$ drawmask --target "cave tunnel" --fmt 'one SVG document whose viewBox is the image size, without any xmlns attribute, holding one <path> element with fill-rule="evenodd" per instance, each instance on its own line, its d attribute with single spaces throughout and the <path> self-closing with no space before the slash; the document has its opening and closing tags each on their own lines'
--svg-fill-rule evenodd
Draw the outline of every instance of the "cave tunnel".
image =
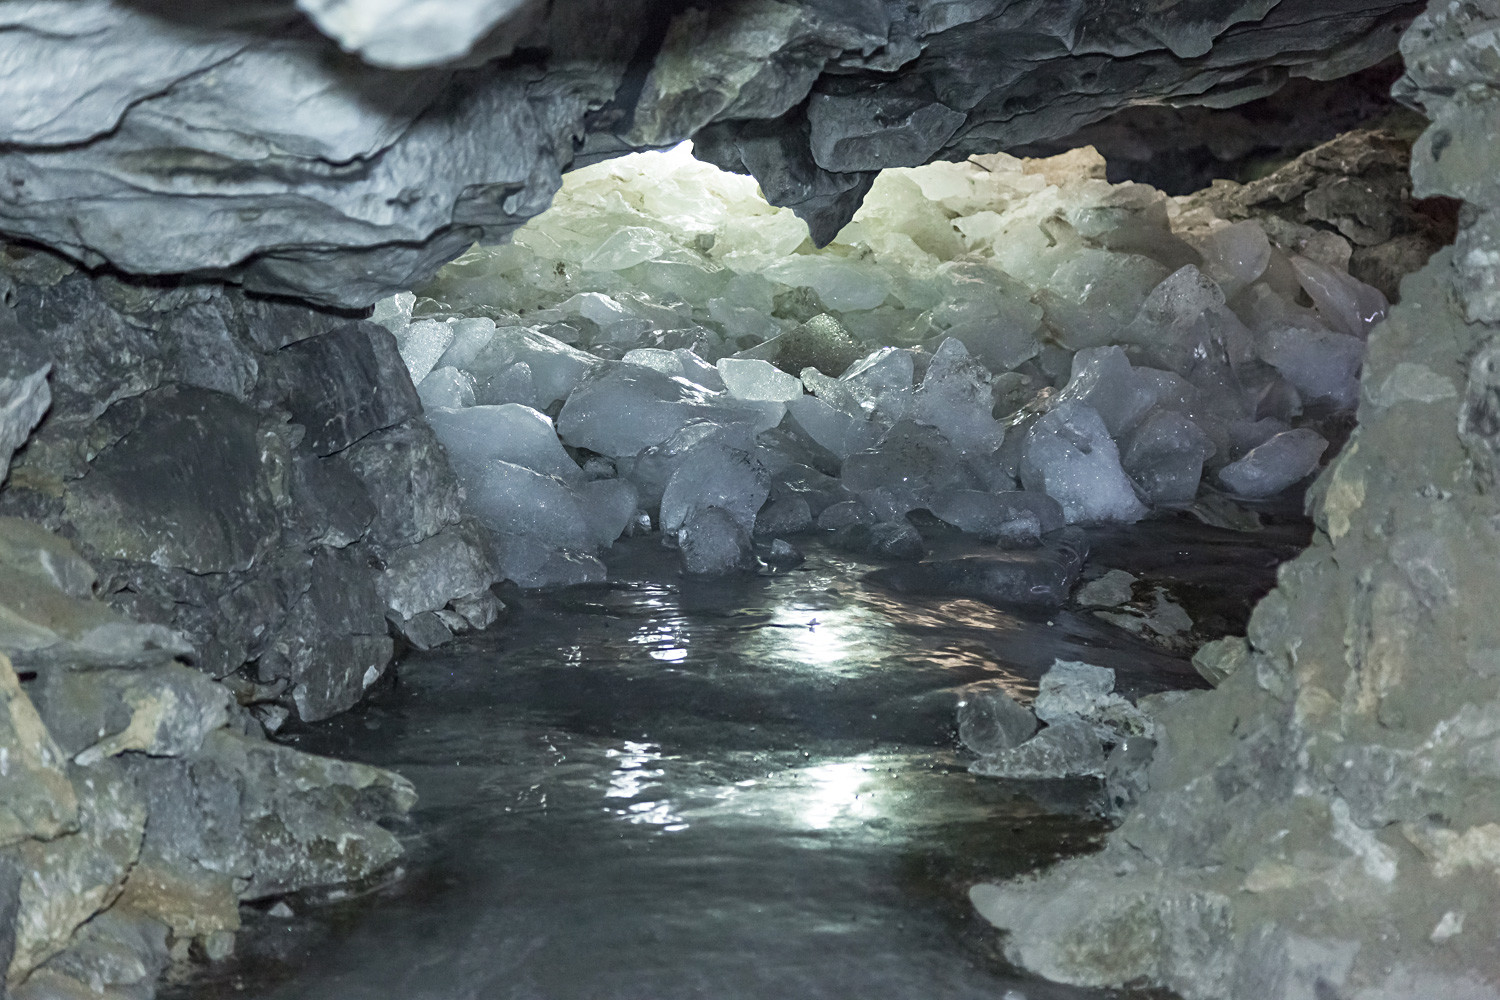
<svg viewBox="0 0 1500 1000">
<path fill-rule="evenodd" d="M 1500 11 L 1481 3 L 756 0 L 717 4 L 653 0 L 265 0 L 254 5 L 0 0 L 0 171 L 0 996 L 6 1000 L 817 997 L 1191 1000 L 1500 999 L 1500 620 L 1488 608 L 1500 563 L 1495 122 Z"/>
</svg>

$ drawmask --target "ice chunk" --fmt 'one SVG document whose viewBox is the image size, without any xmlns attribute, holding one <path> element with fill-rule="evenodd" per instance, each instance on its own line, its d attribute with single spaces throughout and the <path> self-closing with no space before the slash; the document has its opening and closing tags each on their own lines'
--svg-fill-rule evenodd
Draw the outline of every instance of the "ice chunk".
<svg viewBox="0 0 1500 1000">
<path fill-rule="evenodd" d="M 531 367 L 527 362 L 517 362 L 495 372 L 475 388 L 474 401 L 492 405 L 512 403 L 535 407 L 537 403 L 537 391 Z"/>
<path fill-rule="evenodd" d="M 641 365 L 670 376 L 681 377 L 712 392 L 723 391 L 725 386 L 717 368 L 708 364 L 691 351 L 683 348 L 668 350 L 657 348 L 637 348 L 626 353 L 621 359 L 624 363 Z"/>
<path fill-rule="evenodd" d="M 709 507 L 718 508 L 731 516 L 747 535 L 753 530 L 757 514 L 769 494 L 769 480 L 765 471 L 751 455 L 737 448 L 723 446 L 712 439 L 686 453 L 676 466 L 665 486 L 661 502 L 660 527 L 665 532 L 675 532 L 686 524 L 695 514 Z"/>
<path fill-rule="evenodd" d="M 648 447 L 662 444 L 691 422 L 744 423 L 759 431 L 780 422 L 782 404 L 765 404 L 739 400 L 709 392 L 690 381 L 637 365 L 613 364 L 582 384 L 567 400 L 558 417 L 558 431 L 569 444 L 613 457 L 635 456 Z"/>
<path fill-rule="evenodd" d="M 1027 434 L 1020 467 L 1022 484 L 1029 490 L 1043 492 L 1059 502 L 1069 524 L 1114 521 L 1130 523 L 1140 519 L 1146 513 L 1120 463 L 1118 449 L 1098 413 L 1085 404 L 1068 400 L 1038 419 Z"/>
<path fill-rule="evenodd" d="M 584 516 L 593 542 L 602 547 L 607 547 L 622 535 L 637 514 L 639 498 L 637 487 L 627 481 L 619 479 L 601 479 L 584 483 L 577 488 L 583 507 Z"/>
<path fill-rule="evenodd" d="M 1291 264 L 1302 287 L 1312 299 L 1319 313 L 1328 325 L 1339 333 L 1362 338 L 1368 336 L 1369 329 L 1384 318 L 1389 305 L 1381 292 L 1346 274 L 1305 257 L 1292 255 Z"/>
<path fill-rule="evenodd" d="M 669 249 L 669 244 L 653 230 L 642 226 L 625 226 L 604 240 L 583 262 L 583 268 L 592 271 L 619 271 L 662 256 Z"/>
<path fill-rule="evenodd" d="M 473 405 L 475 401 L 475 381 L 471 375 L 455 367 L 445 366 L 433 370 L 418 386 L 418 394 L 426 411 L 442 408 L 459 408 Z"/>
<path fill-rule="evenodd" d="M 1142 308 L 1152 290 L 1159 287 L 1169 273 L 1161 264 L 1143 255 L 1111 253 L 1101 250 L 1084 250 L 1072 256 L 1055 272 L 1036 298 L 1051 325 L 1060 332 L 1063 344 L 1073 349 L 1104 345 L 1115 341 L 1118 333 Z"/>
<path fill-rule="evenodd" d="M 962 460 L 962 456 L 934 429 L 903 420 L 876 448 L 852 454 L 845 462 L 842 471 L 842 485 L 884 516 L 894 520 L 919 507 L 928 507 L 942 496 L 955 490 L 978 489 L 983 485 Z"/>
<path fill-rule="evenodd" d="M 480 521 L 495 532 L 528 538 L 547 548 L 590 552 L 596 546 L 578 495 L 561 480 L 508 462 L 491 461 L 476 474 L 465 479 L 469 507 Z"/>
<path fill-rule="evenodd" d="M 376 302 L 370 321 L 384 327 L 392 333 L 398 335 L 411 321 L 412 310 L 416 300 L 415 294 L 411 292 L 402 292 Z"/>
<path fill-rule="evenodd" d="M 985 681 L 962 688 L 957 713 L 959 740 L 966 748 L 980 755 L 992 754 L 1015 747 L 1029 738 L 1037 731 L 1037 720 L 1030 711 L 1019 704 L 996 681 Z"/>
<path fill-rule="evenodd" d="M 823 400 L 813 396 L 802 396 L 788 404 L 788 411 L 794 424 L 812 441 L 842 461 L 855 452 L 874 447 L 881 435 L 881 429 L 862 417 L 855 417 L 833 407 Z"/>
<path fill-rule="evenodd" d="M 1082 776 L 1103 777 L 1106 760 L 1102 743 L 1091 725 L 1078 718 L 1069 718 L 1046 727 L 1030 739 L 1014 748 L 983 756 L 970 765 L 969 772 L 982 776 L 1021 780 L 1040 780 Z"/>
<path fill-rule="evenodd" d="M 987 541 L 998 542 L 1007 547 L 1027 547 L 1041 544 L 1041 535 L 1062 526 L 1064 522 L 1063 513 L 1059 504 L 1045 494 L 1020 491 L 995 493 L 967 490 L 957 490 L 940 496 L 929 508 L 935 516 L 967 533 L 973 534 Z"/>
<path fill-rule="evenodd" d="M 518 327 L 496 329 L 488 341 L 477 351 L 469 364 L 445 358 L 445 362 L 471 371 L 483 386 L 492 378 L 520 361 L 526 363 L 530 369 L 538 406 L 547 407 L 558 401 L 567 399 L 585 376 L 600 369 L 604 363 L 598 358 L 535 330 Z M 484 403 L 499 402 L 487 397 L 482 387 L 478 399 Z"/>
<path fill-rule="evenodd" d="M 852 395 L 863 413 L 886 424 L 893 424 L 906 414 L 911 401 L 914 372 L 914 360 L 910 351 L 887 347 L 870 354 L 856 363 L 838 379 L 838 386 Z"/>
<path fill-rule="evenodd" d="M 1042 309 L 1031 301 L 1031 290 L 1007 275 L 986 266 L 970 262 L 950 262 L 937 267 L 935 279 L 947 283 L 940 302 L 929 313 L 930 321 L 949 336 L 962 341 L 971 353 L 996 370 L 1011 370 L 1036 354 L 1039 348 L 1038 334 L 1043 314 Z"/>
<path fill-rule="evenodd" d="M 1312 430 L 1304 428 L 1281 432 L 1253 449 L 1237 461 L 1226 466 L 1218 472 L 1220 481 L 1237 495 L 1252 498 L 1268 497 L 1280 492 L 1305 478 L 1318 468 L 1320 458 L 1328 446 L 1328 441 Z"/>
<path fill-rule="evenodd" d="M 872 309 L 883 304 L 890 291 L 890 279 L 879 267 L 860 264 L 833 256 L 806 254 L 793 254 L 765 268 L 761 273 L 772 281 L 793 287 L 813 289 L 826 309 L 841 312 Z"/>
<path fill-rule="evenodd" d="M 438 363 L 454 340 L 454 331 L 448 323 L 428 319 L 415 322 L 396 334 L 399 351 L 414 384 L 420 384 Z"/>
<path fill-rule="evenodd" d="M 453 334 L 452 342 L 437 363 L 441 366 L 450 366 L 472 371 L 475 360 L 483 349 L 495 338 L 497 327 L 494 321 L 487 317 L 472 317 L 451 321 L 449 326 Z"/>
<path fill-rule="evenodd" d="M 1059 400 L 1076 400 L 1094 409 L 1102 419 L 1111 436 L 1118 437 L 1132 428 L 1157 401 L 1156 383 L 1153 379 L 1138 377 L 1122 349 L 1118 345 L 1081 350 L 1073 357 L 1071 379 L 1059 395 Z"/>
<path fill-rule="evenodd" d="M 550 418 L 536 410 L 519 404 L 503 404 L 434 411 L 427 416 L 434 432 L 448 453 L 456 472 L 467 482 L 480 477 L 488 465 L 497 461 L 509 463 L 576 485 L 582 481 L 582 470 L 566 453 L 559 441 Z"/>
<path fill-rule="evenodd" d="M 502 576 L 523 587 L 565 586 L 605 581 L 606 573 L 603 563 L 590 552 L 554 548 L 538 538 L 527 535 L 502 534 L 495 534 L 495 549 Z"/>
<path fill-rule="evenodd" d="M 911 415 L 917 422 L 937 428 L 961 452 L 986 455 L 996 450 L 1004 441 L 1004 427 L 993 418 L 993 378 L 986 368 L 971 358 L 963 343 L 950 337 L 942 342 L 934 353 L 922 382 L 915 394 Z"/>
<path fill-rule="evenodd" d="M 788 403 L 803 396 L 803 386 L 799 379 L 780 370 L 767 361 L 732 358 L 725 358 L 717 361 L 717 369 L 729 394 L 739 399 L 783 403 Z"/>
<path fill-rule="evenodd" d="M 1154 504 L 1186 503 L 1196 496 L 1202 476 L 1203 463 L 1217 451 L 1209 437 L 1185 415 L 1167 410 L 1156 410 L 1131 435 L 1122 457 L 1122 465 L 1145 499 Z"/>
<path fill-rule="evenodd" d="M 682 365 L 683 377 L 712 391 L 724 391 L 726 387 L 717 367 L 709 363 L 692 350 L 684 348 L 676 348 L 672 351 Z"/>
<path fill-rule="evenodd" d="M 677 539 L 684 567 L 688 573 L 698 575 L 716 575 L 754 567 L 754 558 L 750 535 L 738 518 L 729 512 L 717 507 L 710 506 L 694 512 L 691 518 L 677 530 Z"/>
<path fill-rule="evenodd" d="M 1232 297 L 1258 279 L 1265 271 L 1271 259 L 1271 248 L 1265 232 L 1256 221 L 1246 220 L 1211 230 L 1198 241 L 1198 248 L 1204 258 L 1203 271 L 1220 286 L 1227 297 Z"/>
<path fill-rule="evenodd" d="M 625 363 L 650 368 L 670 376 L 685 377 L 681 359 L 672 351 L 656 348 L 636 348 L 625 353 L 620 360 Z"/>
<path fill-rule="evenodd" d="M 768 503 L 758 512 L 753 533 L 760 537 L 775 537 L 803 533 L 814 529 L 814 521 L 809 503 L 803 496 L 781 497 Z"/>
<path fill-rule="evenodd" d="M 830 376 L 837 376 L 865 355 L 866 351 L 833 316 L 822 313 L 735 356 L 740 358 L 764 360 L 789 373 L 800 373 L 808 367 Z"/>
<path fill-rule="evenodd" d="M 1359 338 L 1327 331 L 1292 327 L 1269 330 L 1260 337 L 1258 354 L 1295 387 L 1303 399 L 1325 401 L 1339 409 L 1353 409 L 1358 397 L 1359 375 L 1365 352 L 1365 342 Z"/>
<path fill-rule="evenodd" d="M 873 513 L 861 502 L 854 500 L 833 503 L 820 513 L 817 520 L 817 527 L 824 530 L 837 530 L 851 524 L 874 524 L 876 519 Z"/>
</svg>

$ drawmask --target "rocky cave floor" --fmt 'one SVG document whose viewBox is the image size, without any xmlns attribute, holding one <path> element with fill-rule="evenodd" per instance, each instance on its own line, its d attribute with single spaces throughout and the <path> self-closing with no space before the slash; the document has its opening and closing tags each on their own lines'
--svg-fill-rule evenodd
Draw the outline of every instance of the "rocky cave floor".
<svg viewBox="0 0 1500 1000">
<path fill-rule="evenodd" d="M 675 556 L 647 538 L 616 545 L 608 583 L 503 593 L 509 609 L 497 625 L 438 650 L 404 656 L 391 679 L 355 710 L 324 723 L 291 726 L 278 738 L 294 748 L 390 768 L 413 782 L 420 802 L 398 831 L 406 851 L 399 866 L 357 889 L 304 894 L 248 908 L 235 956 L 165 988 L 168 1000 L 221 998 L 649 997 L 1088 998 L 1166 996 L 1057 986 L 1019 975 L 1000 959 L 993 929 L 973 915 L 965 894 L 974 881 L 1020 874 L 1098 844 L 1107 784 L 1093 776 L 1009 782 L 969 774 L 974 755 L 956 742 L 955 706 L 971 693 L 997 685 L 1027 704 L 1054 660 L 1082 660 L 1116 670 L 1118 691 L 1131 697 L 1204 684 L 1186 658 L 1100 617 L 1132 612 L 1074 601 L 1058 611 L 1010 612 L 971 599 L 894 593 L 867 574 L 883 564 L 814 544 L 803 565 L 773 573 L 705 581 L 681 576 Z M 1124 528 L 1092 528 L 1086 582 L 1132 573 L 1135 609 L 1156 609 L 1162 594 L 1189 612 L 1194 640 L 1243 629 L 1251 604 L 1273 585 L 1275 567 L 1305 544 L 1311 524 L 1281 512 L 1254 531 L 1210 527 L 1184 513 Z M 969 547 L 951 532 L 933 546 Z"/>
</svg>

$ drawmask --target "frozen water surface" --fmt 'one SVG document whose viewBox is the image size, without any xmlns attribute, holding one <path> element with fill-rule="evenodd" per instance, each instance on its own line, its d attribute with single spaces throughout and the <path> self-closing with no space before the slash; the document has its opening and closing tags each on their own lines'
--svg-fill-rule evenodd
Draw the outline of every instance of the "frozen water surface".
<svg viewBox="0 0 1500 1000">
<path fill-rule="evenodd" d="M 996 960 L 994 932 L 972 915 L 965 891 L 974 882 L 1021 872 L 1092 845 L 1101 827 L 1080 812 L 1098 791 L 1091 781 L 1025 783 L 975 777 L 956 739 L 958 702 L 988 688 L 1028 705 L 1057 659 L 1113 669 L 1115 690 L 1129 696 L 1195 682 L 1190 666 L 1075 608 L 1033 615 L 1006 612 L 969 600 L 894 594 L 862 579 L 872 565 L 812 547 L 807 563 L 787 573 L 701 580 L 682 576 L 674 556 L 645 536 L 616 546 L 607 583 L 550 591 L 505 591 L 508 615 L 493 629 L 399 663 L 396 682 L 348 715 L 289 734 L 295 746 L 394 768 L 414 782 L 421 798 L 402 835 L 404 873 L 356 897 L 288 899 L 291 912 L 247 908 L 236 957 L 167 992 L 167 1000 L 455 1000 L 633 1000 L 815 998 L 865 1000 L 997 1000 L 1011 990 L 1031 1000 L 1098 1000 L 1111 994 L 1017 979 Z M 1252 597 L 1270 586 L 1275 565 L 1306 539 L 1306 528 L 1237 534 L 1180 521 L 1090 531 L 1095 558 L 1174 591 L 1201 618 L 1241 628 Z M 973 740 L 980 726 L 970 711 L 962 730 Z M 1013 741 L 1031 735 L 1015 719 Z"/>
</svg>

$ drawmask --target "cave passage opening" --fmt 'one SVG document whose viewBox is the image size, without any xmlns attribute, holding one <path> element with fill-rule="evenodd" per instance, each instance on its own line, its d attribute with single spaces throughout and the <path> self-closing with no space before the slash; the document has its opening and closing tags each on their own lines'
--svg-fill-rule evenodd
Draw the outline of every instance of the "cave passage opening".
<svg viewBox="0 0 1500 1000">
<path fill-rule="evenodd" d="M 506 995 L 687 997 L 708 977 L 723 998 L 818 985 L 828 995 L 1086 997 L 1094 993 L 1014 978 L 965 903 L 967 885 L 1028 870 L 1090 845 L 1133 795 L 1152 746 L 1151 699 L 1221 680 L 1237 664 L 1205 642 L 1242 632 L 1251 607 L 1310 536 L 1301 493 L 1351 430 L 1364 339 L 1396 293 L 1395 279 L 1441 240 L 1442 219 L 1378 184 L 1383 216 L 1316 197 L 1342 184 L 1404 174 L 1406 135 L 1371 130 L 1345 135 L 1263 179 L 1171 197 L 1145 184 L 1109 182 L 1105 161 L 1090 147 L 1030 161 L 1001 154 L 880 174 L 855 220 L 822 249 L 790 211 L 766 205 L 753 182 L 693 159 L 690 145 L 628 156 L 570 173 L 551 208 L 502 247 L 476 247 L 419 290 L 379 303 L 374 319 L 390 331 L 507 581 L 503 625 L 405 660 L 400 680 L 345 716 L 282 734 L 301 748 L 395 768 L 421 790 L 405 878 L 372 887 L 379 904 L 309 895 L 287 913 L 265 905 L 238 959 L 178 988 L 183 996 L 305 994 L 310 953 L 336 956 L 312 973 L 320 996 L 362 996 L 397 981 L 409 995 L 480 986 Z M 470 626 L 451 610 L 401 623 L 417 651 Z M 1265 207 L 1300 185 L 1294 212 Z"/>
</svg>

